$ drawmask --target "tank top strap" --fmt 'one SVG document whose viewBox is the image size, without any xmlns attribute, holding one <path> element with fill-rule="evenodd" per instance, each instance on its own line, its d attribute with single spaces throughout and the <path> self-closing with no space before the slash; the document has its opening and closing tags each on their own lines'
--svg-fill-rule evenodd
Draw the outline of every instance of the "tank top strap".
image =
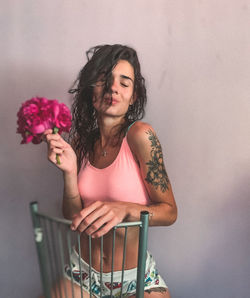
<svg viewBox="0 0 250 298">
<path fill-rule="evenodd" d="M 138 122 L 136 121 L 133 122 L 128 126 L 126 134 L 128 133 L 129 129 L 133 126 L 135 122 Z"/>
</svg>

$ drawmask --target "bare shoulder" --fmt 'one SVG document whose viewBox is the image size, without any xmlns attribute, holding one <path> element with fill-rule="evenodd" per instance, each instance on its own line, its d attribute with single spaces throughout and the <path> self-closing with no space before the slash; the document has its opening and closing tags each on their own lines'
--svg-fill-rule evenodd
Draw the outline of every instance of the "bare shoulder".
<svg viewBox="0 0 250 298">
<path fill-rule="evenodd" d="M 145 122 L 139 121 L 138 120 L 135 124 L 134 123 L 128 132 L 127 138 L 128 142 L 128 143 L 133 153 L 137 155 L 150 148 L 154 139 L 157 139 L 155 131 L 151 125 Z"/>
<path fill-rule="evenodd" d="M 154 131 L 151 125 L 148 123 L 140 121 L 136 121 L 131 127 L 128 132 L 128 134 L 127 136 L 130 143 L 136 143 L 139 141 L 143 141 L 147 135 L 147 133 L 149 130 Z"/>
</svg>

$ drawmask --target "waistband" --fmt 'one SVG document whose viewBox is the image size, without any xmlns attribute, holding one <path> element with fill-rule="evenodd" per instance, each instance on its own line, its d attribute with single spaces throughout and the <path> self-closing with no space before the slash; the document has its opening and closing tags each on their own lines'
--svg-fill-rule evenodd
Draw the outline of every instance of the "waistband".
<svg viewBox="0 0 250 298">
<path fill-rule="evenodd" d="M 124 280 L 131 280 L 135 279 L 136 281 L 137 271 L 137 267 L 133 268 L 124 270 Z M 75 269 L 79 270 L 79 255 L 76 250 L 77 249 L 73 248 L 71 256 L 71 262 L 75 264 L 74 271 Z M 86 262 L 81 258 L 80 257 L 80 262 L 82 271 L 89 272 L 89 264 Z M 116 280 L 120 280 L 122 275 L 122 271 L 114 271 L 113 273 L 113 277 L 114 281 Z M 107 272 L 109 273 L 102 273 L 102 278 L 104 282 L 106 281 L 110 281 L 110 278 L 111 272 Z M 149 266 L 150 258 L 150 254 L 147 250 L 146 263 L 146 271 Z M 94 274 L 101 275 L 99 274 L 101 273 L 93 268 L 91 268 L 92 273 L 96 273 Z"/>
</svg>

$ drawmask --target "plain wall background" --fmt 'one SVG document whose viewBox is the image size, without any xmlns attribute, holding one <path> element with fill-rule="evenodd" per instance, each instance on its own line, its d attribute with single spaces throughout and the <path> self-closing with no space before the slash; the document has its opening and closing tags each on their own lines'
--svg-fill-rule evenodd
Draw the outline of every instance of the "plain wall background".
<svg viewBox="0 0 250 298">
<path fill-rule="evenodd" d="M 109 0 L 76 0 L 10 1 L 2 1 L 0 13 L 1 21 L 0 31 L 1 53 L 0 57 L 1 105 L 0 113 L 1 149 L 0 266 L 0 296 L 6 298 L 35 298 L 41 291 L 40 279 L 28 205 L 31 200 L 39 200 L 41 209 L 55 215 L 61 214 L 62 174 L 48 162 L 46 156 L 46 145 L 20 145 L 21 137 L 16 134 L 16 114 L 23 101 L 37 95 L 52 99 L 56 98 L 70 105 L 70 101 L 67 92 L 81 67 L 86 62 L 85 51 L 92 46 L 105 43 L 118 43 L 127 44 L 137 49 L 148 88 L 148 101 L 146 121 L 150 122 L 157 132 L 163 147 L 167 170 L 171 180 L 179 210 L 179 219 L 172 227 L 150 228 L 149 246 L 158 263 L 159 270 L 169 286 L 173 298 L 249 298 L 250 257 L 249 199 L 250 187 L 250 144 L 249 139 L 250 119 L 250 1 L 236 0 L 196 0 L 158 0 L 154 1 L 132 0 L 123 1 Z"/>
</svg>

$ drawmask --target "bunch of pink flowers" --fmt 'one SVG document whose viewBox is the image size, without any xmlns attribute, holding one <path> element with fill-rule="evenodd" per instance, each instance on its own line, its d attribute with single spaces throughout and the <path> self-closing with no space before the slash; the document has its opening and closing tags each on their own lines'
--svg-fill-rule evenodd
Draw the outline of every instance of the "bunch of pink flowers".
<svg viewBox="0 0 250 298">
<path fill-rule="evenodd" d="M 17 132 L 21 134 L 23 139 L 22 138 L 21 144 L 26 144 L 30 142 L 34 144 L 38 144 L 42 142 L 42 136 L 45 130 L 49 129 L 53 129 L 53 132 L 61 134 L 63 132 L 69 132 L 71 127 L 71 114 L 69 109 L 64 103 L 60 103 L 56 100 L 50 100 L 46 98 L 42 97 L 34 97 L 24 102 L 19 110 L 17 114 L 18 119 L 17 122 L 18 125 Z"/>
</svg>

